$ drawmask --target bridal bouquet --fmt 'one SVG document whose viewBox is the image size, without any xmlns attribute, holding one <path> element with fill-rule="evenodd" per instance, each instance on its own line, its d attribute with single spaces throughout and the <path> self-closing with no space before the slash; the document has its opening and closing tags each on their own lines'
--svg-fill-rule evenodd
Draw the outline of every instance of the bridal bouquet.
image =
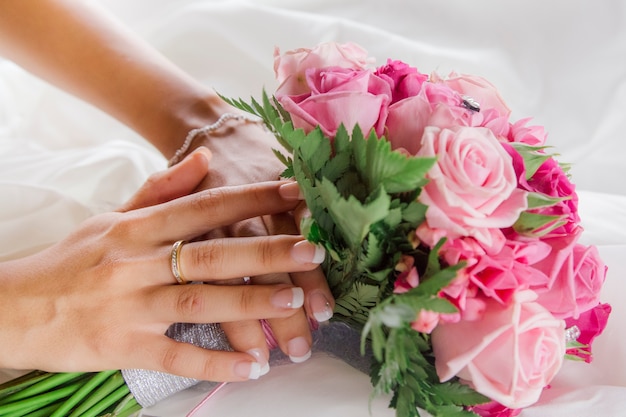
<svg viewBox="0 0 626 417">
<path fill-rule="evenodd" d="M 607 270 L 595 248 L 578 243 L 582 230 L 577 209 L 577 196 L 564 164 L 559 163 L 547 144 L 543 127 L 531 125 L 529 119 L 510 121 L 510 110 L 491 83 L 477 76 L 424 74 L 402 61 L 390 59 L 376 68 L 364 49 L 354 44 L 323 43 L 315 47 L 275 53 L 274 69 L 279 86 L 271 97 L 264 92 L 261 100 L 228 100 L 231 104 L 261 117 L 285 149 L 275 153 L 287 166 L 284 176 L 296 178 L 312 216 L 301 224 L 304 236 L 326 248 L 328 255 L 323 267 L 336 300 L 334 320 L 343 321 L 362 330 L 362 344 L 372 349 L 374 363 L 370 371 L 375 393 L 392 393 L 391 405 L 400 417 L 420 416 L 420 408 L 435 416 L 513 416 L 537 401 L 567 357 L 591 361 L 591 341 L 603 330 L 611 307 L 598 301 Z"/>
<path fill-rule="evenodd" d="M 353 44 L 323 43 L 311 49 L 298 49 L 282 54 L 276 49 L 274 68 L 279 86 L 272 96 L 263 92 L 262 100 L 225 100 L 262 118 L 284 148 L 275 153 L 286 166 L 284 176 L 297 179 L 312 215 L 301 224 L 304 236 L 327 249 L 324 271 L 337 302 L 332 320 L 349 325 L 361 335 L 361 351 L 372 355 L 371 378 L 375 394 L 391 394 L 391 404 L 398 417 L 418 417 L 423 409 L 435 417 L 511 417 L 537 401 L 567 358 L 591 362 L 591 343 L 603 331 L 612 308 L 598 299 L 607 272 L 596 248 L 578 243 L 582 232 L 577 207 L 578 199 L 564 164 L 558 162 L 547 143 L 544 128 L 530 124 L 530 119 L 510 121 L 510 110 L 491 83 L 477 76 L 424 74 L 408 64 L 391 59 L 377 68 L 362 48 Z M 126 370 L 84 374 L 35 373 L 0 386 L 0 415 L 59 416 L 126 416 L 194 383 Z M 181 329 L 173 325 L 171 337 L 208 348 L 225 349 L 228 344 L 217 323 Z M 145 389 L 154 389 L 158 395 L 143 396 Z"/>
</svg>

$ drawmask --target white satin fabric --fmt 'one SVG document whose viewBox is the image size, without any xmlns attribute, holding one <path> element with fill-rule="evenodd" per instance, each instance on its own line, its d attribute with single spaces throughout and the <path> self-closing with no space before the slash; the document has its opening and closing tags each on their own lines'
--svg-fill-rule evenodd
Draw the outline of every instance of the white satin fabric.
<svg viewBox="0 0 626 417">
<path fill-rule="evenodd" d="M 274 89 L 272 52 L 275 45 L 283 50 L 310 46 L 329 40 L 358 42 L 382 64 L 388 58 L 401 59 L 425 72 L 436 71 L 445 74 L 452 70 L 484 76 L 498 87 L 517 119 L 531 116 L 549 132 L 549 142 L 561 155 L 561 160 L 573 163 L 572 174 L 580 195 L 580 212 L 586 231 L 582 240 L 597 246 L 610 269 L 602 300 L 614 306 L 607 330 L 595 344 L 595 360 L 591 365 L 568 362 L 538 404 L 524 411 L 522 417 L 621 416 L 626 408 L 626 305 L 621 299 L 626 289 L 622 278 L 626 273 L 626 166 L 623 162 L 626 149 L 626 5 L 622 0 L 605 0 L 602 4 L 581 0 L 516 0 L 507 2 L 450 0 L 443 2 L 431 0 L 259 0 L 248 2 L 225 0 L 102 0 L 105 5 L 186 71 L 229 97 L 259 96 L 262 88 Z M 91 107 L 35 79 L 11 63 L 0 60 L 0 261 L 22 256 L 58 241 L 89 215 L 109 209 L 125 201 L 150 173 L 165 167 L 164 159 L 131 131 Z M 361 417 L 369 415 L 369 377 L 328 356 L 318 354 L 305 364 L 276 367 L 260 380 L 225 386 L 196 416 L 314 416 Z M 177 417 L 185 415 L 204 394 L 202 385 L 178 394 L 143 412 L 145 416 Z M 372 402 L 373 417 L 394 416 L 383 397 Z"/>
</svg>

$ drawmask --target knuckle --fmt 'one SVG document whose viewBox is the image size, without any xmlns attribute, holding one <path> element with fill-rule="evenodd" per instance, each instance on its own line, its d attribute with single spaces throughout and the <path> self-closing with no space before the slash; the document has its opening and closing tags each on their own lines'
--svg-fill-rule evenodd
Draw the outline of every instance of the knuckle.
<svg viewBox="0 0 626 417">
<path fill-rule="evenodd" d="M 225 244 L 223 239 L 214 239 L 199 247 L 193 248 L 192 257 L 193 267 L 202 271 L 209 275 L 213 275 L 217 274 L 222 270 L 225 260 L 224 261 L 225 251 Z"/>
<path fill-rule="evenodd" d="M 174 373 L 178 368 L 182 359 L 179 351 L 175 345 L 171 345 L 166 348 L 161 352 L 160 361 L 161 366 L 164 371 Z"/>
<path fill-rule="evenodd" d="M 210 355 L 204 360 L 201 371 L 206 380 L 214 380 L 219 378 L 220 365 L 213 357 L 213 355 Z"/>
<path fill-rule="evenodd" d="M 256 249 L 257 263 L 261 266 L 267 269 L 271 267 L 276 259 L 280 255 L 276 247 L 274 239 L 268 236 L 258 238 Z"/>
<path fill-rule="evenodd" d="M 182 318 L 193 318 L 203 313 L 205 304 L 204 298 L 196 289 L 191 287 L 189 288 L 182 288 L 176 300 L 175 310 Z"/>
<path fill-rule="evenodd" d="M 255 311 L 255 302 L 256 298 L 253 291 L 253 287 L 242 287 L 237 300 L 238 305 L 236 306 L 237 310 L 241 312 L 245 316 L 251 316 Z"/>
<path fill-rule="evenodd" d="M 227 191 L 221 188 L 211 189 L 198 194 L 196 198 L 194 198 L 192 204 L 194 204 L 199 211 L 210 213 L 215 216 L 219 216 L 225 213 L 228 199 L 228 195 Z"/>
</svg>

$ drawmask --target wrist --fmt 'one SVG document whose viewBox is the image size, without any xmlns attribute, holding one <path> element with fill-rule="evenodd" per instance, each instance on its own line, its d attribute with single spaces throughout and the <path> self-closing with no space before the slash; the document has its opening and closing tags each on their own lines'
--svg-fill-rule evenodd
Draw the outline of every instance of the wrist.
<svg viewBox="0 0 626 417">
<path fill-rule="evenodd" d="M 201 96 L 193 98 L 185 102 L 164 110 L 165 115 L 158 124 L 160 128 L 155 130 L 151 142 L 157 147 L 164 157 L 170 160 L 182 146 L 189 132 L 200 127 L 211 124 L 216 122 L 222 114 L 233 109 L 214 93 L 207 93 Z M 194 149 L 190 146 L 189 151 Z"/>
</svg>

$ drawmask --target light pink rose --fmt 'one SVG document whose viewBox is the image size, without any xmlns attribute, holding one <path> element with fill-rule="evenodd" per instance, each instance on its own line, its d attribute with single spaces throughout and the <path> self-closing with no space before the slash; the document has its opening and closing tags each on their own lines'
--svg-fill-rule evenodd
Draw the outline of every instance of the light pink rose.
<svg viewBox="0 0 626 417">
<path fill-rule="evenodd" d="M 423 82 L 421 88 L 417 94 L 400 100 L 393 101 L 389 108 L 389 113 L 386 124 L 386 135 L 394 149 L 404 149 L 410 154 L 415 155 L 420 149 L 422 136 L 426 127 L 430 126 L 442 128 L 451 128 L 457 126 L 486 127 L 490 129 L 496 137 L 507 137 L 510 128 L 507 116 L 503 116 L 494 109 L 488 109 L 478 112 L 469 110 L 463 106 L 461 95 L 443 83 Z"/>
<path fill-rule="evenodd" d="M 391 93 L 389 85 L 370 71 L 366 70 L 357 70 L 335 67 L 320 69 L 309 69 L 306 73 L 306 81 L 310 92 L 306 94 L 291 96 L 284 95 L 277 98 L 285 110 L 290 113 L 295 128 L 302 128 L 308 133 L 318 125 L 326 136 L 334 137 L 339 126 L 342 122 L 350 133 L 357 124 L 366 135 L 373 127 L 379 136 L 383 134 Z"/>
<path fill-rule="evenodd" d="M 534 301 L 536 295 L 531 291 L 521 291 L 516 293 L 514 302 L 509 306 L 504 306 L 492 300 L 487 300 L 487 307 L 482 319 L 478 321 L 462 321 L 451 324 L 440 324 L 433 332 L 431 337 L 435 358 L 435 364 L 438 376 L 443 383 L 456 376 L 473 387 L 478 392 L 511 409 L 523 408 L 531 405 L 537 401 L 542 391 L 552 380 L 562 366 L 565 352 L 565 322 L 555 318 L 544 308 Z"/>
<path fill-rule="evenodd" d="M 323 68 L 333 66 L 343 67 L 347 69 L 364 69 L 370 61 L 366 51 L 361 47 L 353 43 L 347 43 L 341 44 L 333 42 L 324 42 L 313 48 L 300 48 L 281 54 L 277 46 L 274 51 L 274 70 L 276 79 L 279 85 L 276 95 L 296 95 L 308 93 L 309 87 L 305 80 L 305 73 L 308 68 Z"/>
<path fill-rule="evenodd" d="M 440 318 L 441 314 L 439 313 L 427 310 L 421 310 L 418 314 L 416 319 L 411 324 L 411 328 L 419 332 L 430 334 L 436 327 L 439 323 Z"/>
<path fill-rule="evenodd" d="M 451 88 L 463 96 L 468 96 L 479 103 L 481 112 L 487 110 L 492 109 L 496 110 L 499 115 L 508 118 L 510 115 L 511 111 L 502 98 L 495 86 L 485 79 L 479 76 L 452 73 L 444 79 L 435 74 L 431 74 L 431 79 L 435 82 L 440 82 Z"/>
<path fill-rule="evenodd" d="M 599 304 L 583 313 L 576 319 L 570 318 L 566 319 L 566 328 L 576 325 L 581 333 L 577 340 L 582 346 L 567 349 L 567 354 L 576 356 L 582 359 L 587 363 L 593 362 L 592 346 L 594 339 L 603 332 L 608 322 L 609 316 L 612 310 L 611 305 L 605 303 Z"/>
<path fill-rule="evenodd" d="M 466 236 L 474 237 L 482 246 L 488 248 L 498 243 L 502 244 L 504 239 L 499 229 L 512 226 L 522 211 L 527 208 L 526 192 L 517 188 L 517 177 L 512 165 L 512 159 L 490 130 L 485 128 L 459 127 L 448 129 L 427 127 L 422 138 L 422 146 L 417 156 L 436 157 L 437 161 L 427 175 L 429 182 L 423 189 L 419 197 L 420 201 L 428 206 L 426 213 L 426 222 L 429 229 L 438 230 L 451 239 Z M 421 234 L 418 228 L 418 237 L 423 238 L 428 232 Z"/>
<path fill-rule="evenodd" d="M 541 126 L 527 126 L 528 122 L 532 119 L 526 118 L 511 124 L 508 136 L 508 140 L 511 142 L 523 143 L 532 146 L 542 146 L 546 140 L 546 134 L 545 129 Z"/>
<path fill-rule="evenodd" d="M 550 238 L 542 240 L 552 247 L 550 254 L 543 260 L 533 266 L 549 276 L 548 285 L 534 288 L 539 295 L 538 302 L 550 311 L 557 318 L 578 318 L 580 314 L 592 308 L 599 303 L 601 289 L 605 281 L 607 269 L 595 246 L 585 246 L 577 243 L 582 232 L 582 228 L 577 228 L 569 235 Z"/>
</svg>

